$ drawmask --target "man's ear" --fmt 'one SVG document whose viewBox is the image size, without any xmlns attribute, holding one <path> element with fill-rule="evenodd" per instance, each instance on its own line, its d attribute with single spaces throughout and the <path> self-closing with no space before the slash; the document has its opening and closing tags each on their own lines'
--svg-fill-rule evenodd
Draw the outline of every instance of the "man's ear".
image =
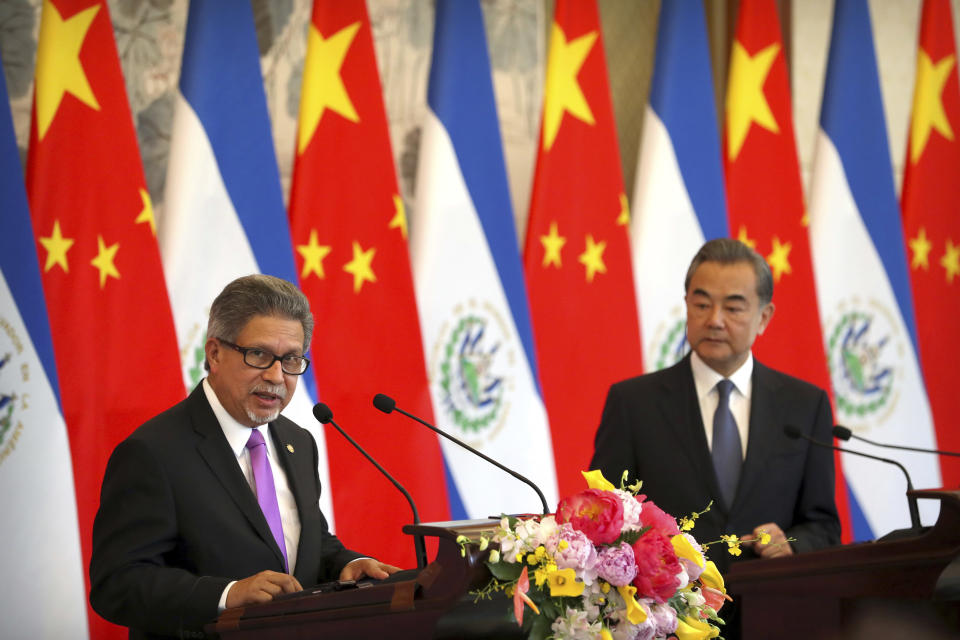
<svg viewBox="0 0 960 640">
<path fill-rule="evenodd" d="M 775 312 L 775 306 L 773 302 L 769 302 L 761 311 L 761 318 L 758 330 L 758 335 L 762 335 L 769 324 Z"/>
<path fill-rule="evenodd" d="M 214 338 L 208 338 L 205 344 L 205 354 L 209 369 L 210 372 L 215 372 L 221 361 L 224 351 L 222 346 L 219 341 Z"/>
</svg>

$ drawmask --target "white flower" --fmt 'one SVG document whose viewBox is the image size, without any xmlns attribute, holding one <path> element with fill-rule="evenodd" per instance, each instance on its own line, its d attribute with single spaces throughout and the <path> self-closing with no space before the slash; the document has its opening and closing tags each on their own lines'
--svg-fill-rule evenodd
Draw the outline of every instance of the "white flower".
<svg viewBox="0 0 960 640">
<path fill-rule="evenodd" d="M 642 505 L 632 493 L 619 489 L 613 491 L 620 497 L 623 507 L 623 531 L 632 531 L 641 529 L 640 516 L 642 509 Z"/>
<path fill-rule="evenodd" d="M 599 621 L 591 623 L 586 612 L 568 607 L 564 616 L 557 617 L 552 624 L 553 637 L 557 640 L 599 640 L 603 625 Z"/>
</svg>

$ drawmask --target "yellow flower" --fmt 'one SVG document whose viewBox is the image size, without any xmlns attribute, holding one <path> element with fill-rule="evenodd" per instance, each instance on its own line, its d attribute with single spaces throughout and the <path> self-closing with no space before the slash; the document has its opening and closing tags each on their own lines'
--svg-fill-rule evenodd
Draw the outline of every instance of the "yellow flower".
<svg viewBox="0 0 960 640">
<path fill-rule="evenodd" d="M 542 544 L 536 548 L 535 552 L 536 560 L 541 561 L 546 557 L 547 553 L 545 548 Z"/>
<path fill-rule="evenodd" d="M 491 549 L 489 556 L 489 562 L 496 564 L 501 561 L 500 553 L 498 549 Z"/>
<path fill-rule="evenodd" d="M 692 545 L 687 537 L 681 534 L 672 536 L 671 541 L 674 551 L 678 557 L 685 558 L 693 562 L 699 567 L 704 568 L 705 560 L 702 554 Z"/>
<path fill-rule="evenodd" d="M 547 575 L 551 597 L 558 597 L 567 596 L 576 597 L 582 595 L 585 586 L 583 582 L 577 582 L 575 572 L 572 568 L 568 568 L 551 572 Z"/>
<path fill-rule="evenodd" d="M 706 640 L 712 638 L 716 638 L 719 634 L 719 629 L 702 620 L 700 620 L 690 617 L 679 618 L 675 634 L 679 640 Z"/>
<path fill-rule="evenodd" d="M 547 579 L 548 571 L 545 567 L 541 567 L 536 569 L 534 573 L 535 584 L 538 588 L 543 586 Z"/>
<path fill-rule="evenodd" d="M 518 552 L 515 557 L 515 561 L 518 562 L 522 562 L 523 560 L 523 552 Z"/>
<path fill-rule="evenodd" d="M 539 561 L 537 558 L 535 553 L 531 553 L 527 555 L 526 560 L 529 565 L 534 565 L 538 563 Z"/>
<path fill-rule="evenodd" d="M 718 569 L 713 561 L 707 561 L 703 572 L 699 578 L 703 585 L 717 590 L 726 594 L 724 580 Z"/>
<path fill-rule="evenodd" d="M 479 550 L 482 551 L 486 550 L 488 548 L 490 540 L 486 537 L 481 535 L 479 543 Z"/>
<path fill-rule="evenodd" d="M 601 589 L 604 594 L 609 593 L 611 587 L 609 583 L 608 583 L 604 581 L 602 582 L 601 583 Z"/>
<path fill-rule="evenodd" d="M 558 550 L 564 550 L 568 548 L 570 543 L 566 540 L 561 539 L 557 546 Z"/>
<path fill-rule="evenodd" d="M 605 627 L 601 629 L 601 640 L 613 640 L 613 637 L 609 630 Z"/>
<path fill-rule="evenodd" d="M 682 531 L 687 532 L 693 529 L 695 525 L 695 523 L 693 519 L 687 517 L 683 517 L 680 522 L 679 527 Z"/>
<path fill-rule="evenodd" d="M 616 487 L 604 477 L 601 470 L 592 470 L 588 472 L 582 470 L 581 473 L 587 483 L 589 488 L 610 491 L 614 490 Z"/>
<path fill-rule="evenodd" d="M 759 542 L 761 545 L 765 545 L 769 544 L 771 539 L 771 535 L 767 532 L 761 529 L 759 537 Z"/>
<path fill-rule="evenodd" d="M 728 553 L 734 556 L 738 556 L 742 554 L 740 547 L 741 541 L 737 535 L 721 535 L 721 541 L 728 545 Z"/>
<path fill-rule="evenodd" d="M 647 620 L 647 613 L 634 597 L 636 592 L 636 587 L 630 586 L 617 587 L 620 594 L 626 604 L 627 618 L 631 624 L 639 624 Z"/>
</svg>

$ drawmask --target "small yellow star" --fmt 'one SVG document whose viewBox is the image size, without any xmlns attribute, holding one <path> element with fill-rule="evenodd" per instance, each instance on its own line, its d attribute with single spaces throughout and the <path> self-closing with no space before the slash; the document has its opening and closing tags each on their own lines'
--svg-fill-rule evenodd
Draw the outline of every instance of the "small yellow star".
<svg viewBox="0 0 960 640">
<path fill-rule="evenodd" d="M 331 246 L 321 246 L 318 241 L 318 235 L 316 229 L 311 229 L 308 244 L 304 245 L 297 245 L 296 249 L 303 259 L 303 266 L 300 274 L 301 279 L 306 279 L 310 274 L 314 274 L 321 279 L 325 279 L 325 273 L 323 267 L 323 260 L 331 252 Z"/>
<path fill-rule="evenodd" d="M 139 191 L 143 205 L 143 208 L 135 220 L 135 223 L 148 223 L 152 233 L 155 237 L 156 233 L 156 223 L 151 200 L 147 191 L 141 188 Z"/>
<path fill-rule="evenodd" d="M 39 33 L 35 77 L 35 92 L 38 139 L 43 140 L 56 114 L 65 94 L 70 93 L 83 103 L 96 110 L 100 108 L 79 58 L 87 33 L 100 7 L 98 4 L 78 12 L 65 21 L 51 0 L 44 0 Z"/>
<path fill-rule="evenodd" d="M 748 237 L 748 233 L 745 225 L 741 225 L 736 239 L 748 247 L 755 250 L 756 248 L 756 241 Z"/>
<path fill-rule="evenodd" d="M 566 242 L 566 238 L 559 235 L 557 222 L 553 221 L 550 226 L 549 234 L 540 236 L 540 240 L 544 248 L 544 255 L 541 266 L 546 267 L 552 264 L 558 268 L 562 267 L 561 256 L 561 251 Z"/>
<path fill-rule="evenodd" d="M 377 281 L 376 277 L 371 266 L 376 250 L 375 248 L 371 248 L 367 251 L 363 251 L 359 243 L 354 241 L 352 245 L 353 249 L 353 259 L 343 267 L 343 270 L 354 275 L 354 292 L 358 294 L 362 286 L 365 281 L 373 283 Z"/>
<path fill-rule="evenodd" d="M 960 275 L 960 245 L 954 245 L 948 237 L 945 247 L 945 253 L 941 259 L 940 264 L 946 271 L 946 278 L 948 283 L 952 283 L 955 276 Z"/>
<path fill-rule="evenodd" d="M 909 240 L 908 245 L 914 254 L 911 263 L 911 268 L 916 269 L 921 267 L 927 271 L 929 267 L 929 252 L 931 251 L 932 245 L 926 235 L 925 228 L 921 227 L 918 232 L 917 237 Z"/>
<path fill-rule="evenodd" d="M 590 234 L 587 234 L 585 241 L 585 251 L 578 257 L 578 261 L 585 266 L 587 282 L 592 282 L 595 273 L 606 273 L 607 269 L 603 261 L 603 256 L 606 246 L 606 241 L 596 243 Z"/>
<path fill-rule="evenodd" d="M 779 128 L 763 90 L 765 82 L 780 49 L 780 44 L 774 42 L 751 57 L 739 41 L 735 41 L 733 47 L 729 84 L 726 103 L 728 146 L 728 158 L 732 160 L 736 159 L 744 143 L 752 122 L 774 133 L 779 133 Z"/>
<path fill-rule="evenodd" d="M 622 193 L 619 196 L 620 204 L 621 208 L 616 221 L 618 225 L 625 226 L 629 225 L 630 219 L 629 206 L 626 194 Z"/>
<path fill-rule="evenodd" d="M 942 101 L 942 93 L 954 67 L 955 58 L 952 54 L 943 58 L 934 65 L 924 49 L 919 50 L 917 62 L 917 74 L 910 139 L 910 154 L 912 163 L 916 163 L 924 151 L 932 130 L 936 130 L 948 140 L 954 140 L 954 135 Z"/>
<path fill-rule="evenodd" d="M 105 245 L 101 235 L 98 234 L 98 255 L 91 261 L 91 265 L 95 267 L 99 270 L 100 278 L 100 288 L 103 289 L 108 276 L 120 279 L 120 275 L 114 263 L 115 256 L 119 248 L 119 243 L 115 243 L 109 247 Z"/>
<path fill-rule="evenodd" d="M 44 272 L 48 272 L 54 265 L 59 265 L 65 273 L 69 273 L 67 257 L 67 253 L 74 243 L 74 239 L 62 237 L 59 220 L 55 220 L 52 232 L 49 237 L 39 237 L 40 244 L 47 250 L 47 258 L 45 263 Z"/>
<path fill-rule="evenodd" d="M 783 274 L 791 272 L 789 259 L 790 255 L 791 244 L 787 242 L 780 244 L 780 238 L 773 236 L 773 249 L 767 257 L 767 263 L 773 271 L 773 278 L 775 282 L 779 282 Z"/>
<path fill-rule="evenodd" d="M 556 139 L 565 111 L 591 126 L 595 123 L 590 107 L 577 80 L 577 76 L 598 37 L 597 31 L 592 31 L 568 42 L 562 29 L 555 21 L 552 26 L 544 94 L 543 129 L 543 148 L 549 150 Z"/>
<path fill-rule="evenodd" d="M 393 200 L 395 208 L 395 213 L 388 225 L 389 229 L 399 228 L 401 232 L 403 239 L 407 240 L 408 230 L 407 221 L 404 204 L 402 199 L 399 195 L 395 194 L 393 196 Z"/>
</svg>

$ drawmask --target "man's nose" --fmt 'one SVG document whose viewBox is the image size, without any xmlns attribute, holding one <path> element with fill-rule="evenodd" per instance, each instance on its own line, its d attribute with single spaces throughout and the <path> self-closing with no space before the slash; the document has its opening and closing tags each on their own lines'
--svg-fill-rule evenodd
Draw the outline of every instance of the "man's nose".
<svg viewBox="0 0 960 640">
<path fill-rule="evenodd" d="M 719 305 L 712 308 L 711 309 L 708 316 L 708 322 L 711 327 L 722 327 L 724 323 L 723 309 Z"/>
<path fill-rule="evenodd" d="M 283 382 L 284 371 L 283 372 L 280 360 L 275 360 L 267 369 L 263 370 L 263 378 L 268 381 L 278 384 Z"/>
</svg>

